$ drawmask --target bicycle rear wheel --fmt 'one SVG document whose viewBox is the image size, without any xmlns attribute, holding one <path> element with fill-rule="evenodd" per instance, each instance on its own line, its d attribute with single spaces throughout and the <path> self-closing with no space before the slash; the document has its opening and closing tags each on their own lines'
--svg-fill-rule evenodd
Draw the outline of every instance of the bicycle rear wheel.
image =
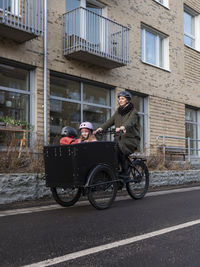
<svg viewBox="0 0 200 267">
<path fill-rule="evenodd" d="M 81 189 L 79 186 L 78 188 L 76 187 L 65 188 L 59 187 L 53 187 L 55 188 L 51 188 L 52 193 L 53 197 L 57 203 L 61 205 L 62 206 L 66 207 L 74 205 L 79 199 L 81 195 Z"/>
<path fill-rule="evenodd" d="M 117 184 L 114 180 L 114 175 L 112 170 L 107 166 L 101 165 L 97 165 L 92 171 L 90 175 L 90 178 L 88 194 L 88 198 L 91 205 L 97 209 L 102 210 L 110 207 L 114 200 L 116 196 L 117 190 Z"/>
<path fill-rule="evenodd" d="M 132 163 L 130 174 L 130 181 L 126 183 L 126 186 L 128 194 L 134 199 L 140 199 L 144 197 L 148 189 L 149 185 L 149 173 L 147 168 L 143 161 L 139 160 L 137 160 Z"/>
</svg>

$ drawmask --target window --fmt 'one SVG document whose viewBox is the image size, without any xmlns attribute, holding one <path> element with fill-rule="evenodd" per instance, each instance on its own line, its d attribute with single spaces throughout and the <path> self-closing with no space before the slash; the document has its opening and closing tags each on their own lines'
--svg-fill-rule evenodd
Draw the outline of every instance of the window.
<svg viewBox="0 0 200 267">
<path fill-rule="evenodd" d="M 147 26 L 142 25 L 141 32 L 141 58 L 143 62 L 162 68 L 169 70 L 169 50 L 168 37 L 165 35 Z"/>
<path fill-rule="evenodd" d="M 131 91 L 129 91 L 132 95 L 132 102 L 134 105 L 134 106 L 138 113 L 139 117 L 139 124 L 140 138 L 141 138 L 139 150 L 141 152 L 145 152 L 146 154 L 148 147 L 148 100 L 146 96 L 135 93 Z"/>
<path fill-rule="evenodd" d="M 79 37 L 81 37 L 81 40 L 87 40 L 88 44 L 93 46 L 94 45 L 98 47 L 99 47 L 102 37 L 103 28 L 101 15 L 105 15 L 105 5 L 95 0 L 80 0 L 82 1 L 76 0 L 66 0 L 66 8 L 67 12 L 71 10 L 79 7 L 83 7 L 85 9 L 78 9 L 75 11 L 71 13 L 69 13 L 66 19 L 66 31 L 69 35 Z"/>
<path fill-rule="evenodd" d="M 16 120 L 18 120 L 30 122 L 30 73 L 28 70 L 10 65 L 2 64 L 0 62 L 0 117 L 10 117 Z M 0 145 L 7 145 L 6 135 L 1 133 L 0 136 Z"/>
<path fill-rule="evenodd" d="M 20 1 L 18 0 L 0 0 L 0 9 L 3 9 L 8 11 L 16 15 L 20 14 L 19 13 L 20 7 Z"/>
<path fill-rule="evenodd" d="M 166 7 L 168 7 L 168 0 L 154 0 L 157 2 Z"/>
<path fill-rule="evenodd" d="M 67 12 L 71 10 L 79 7 L 83 7 L 89 9 L 89 10 L 94 12 L 100 15 L 102 14 L 101 9 L 105 7 L 105 5 L 96 0 L 66 0 L 66 10 Z"/>
<path fill-rule="evenodd" d="M 200 47 L 199 42 L 200 40 L 199 35 L 200 37 L 199 30 L 200 32 L 199 23 L 199 14 L 194 11 L 188 7 L 186 5 L 184 8 L 184 44 L 197 50 L 200 50 Z"/>
<path fill-rule="evenodd" d="M 62 127 L 68 125 L 78 129 L 79 125 L 81 121 L 89 121 L 93 123 L 94 128 L 96 128 L 106 121 L 111 115 L 111 106 L 112 99 L 111 95 L 112 91 L 111 89 L 96 85 L 82 81 L 71 80 L 66 77 L 54 74 L 52 74 L 50 78 L 50 133 L 51 143 L 57 142 L 57 137 L 60 137 Z"/>
<path fill-rule="evenodd" d="M 80 0 L 66 0 L 66 10 L 67 12 L 76 8 L 80 7 Z"/>
<path fill-rule="evenodd" d="M 191 154 L 196 155 L 197 155 L 198 143 L 196 140 L 198 139 L 198 119 L 199 115 L 198 114 L 198 110 L 193 108 L 186 108 L 186 138 L 190 138 L 190 144 Z M 186 146 L 188 149 L 188 142 L 186 139 Z"/>
</svg>

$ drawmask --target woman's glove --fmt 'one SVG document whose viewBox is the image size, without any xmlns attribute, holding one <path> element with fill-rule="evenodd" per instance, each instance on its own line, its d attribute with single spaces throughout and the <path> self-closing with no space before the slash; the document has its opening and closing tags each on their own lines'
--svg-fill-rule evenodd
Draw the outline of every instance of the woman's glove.
<svg viewBox="0 0 200 267">
<path fill-rule="evenodd" d="M 123 131 L 121 132 L 126 133 L 126 130 L 124 126 L 120 126 L 119 128 L 116 128 L 116 132 L 118 132 Z"/>
<path fill-rule="evenodd" d="M 97 134 L 98 132 L 102 132 L 104 130 L 101 128 L 96 129 L 98 130 L 93 131 L 93 134 Z"/>
</svg>

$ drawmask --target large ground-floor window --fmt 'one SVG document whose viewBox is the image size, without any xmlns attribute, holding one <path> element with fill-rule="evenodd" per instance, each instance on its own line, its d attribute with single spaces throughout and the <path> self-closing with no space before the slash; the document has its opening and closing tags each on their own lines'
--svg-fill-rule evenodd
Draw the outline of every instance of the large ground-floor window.
<svg viewBox="0 0 200 267">
<path fill-rule="evenodd" d="M 197 155 L 198 153 L 198 140 L 197 142 L 198 136 L 198 121 L 199 119 L 198 112 L 199 114 L 198 109 L 193 108 L 189 107 L 186 107 L 186 128 L 186 138 L 190 138 L 190 142 L 188 145 L 188 140 L 186 140 L 186 147 L 190 146 L 191 154 L 193 155 Z"/>
<path fill-rule="evenodd" d="M 146 95 L 139 94 L 134 92 L 130 91 L 133 97 L 132 100 L 133 104 L 139 115 L 139 125 L 140 137 L 141 139 L 140 144 L 139 151 L 143 153 L 146 153 L 148 148 L 148 99 Z"/>
<path fill-rule="evenodd" d="M 30 121 L 30 74 L 29 70 L 18 67 L 11 65 L 4 64 L 0 62 L 0 118 L 4 118 L 7 117 L 16 120 L 25 121 L 29 123 Z M 7 133 L 0 132 L 0 145 L 7 145 Z"/>
<path fill-rule="evenodd" d="M 56 143 L 60 135 L 62 127 L 68 125 L 78 129 L 80 122 L 84 121 L 88 121 L 92 122 L 95 129 L 107 120 L 111 116 L 112 104 L 112 89 L 106 86 L 91 83 L 87 81 L 70 79 L 66 76 L 62 76 L 51 72 L 50 83 L 50 139 L 51 143 Z"/>
</svg>

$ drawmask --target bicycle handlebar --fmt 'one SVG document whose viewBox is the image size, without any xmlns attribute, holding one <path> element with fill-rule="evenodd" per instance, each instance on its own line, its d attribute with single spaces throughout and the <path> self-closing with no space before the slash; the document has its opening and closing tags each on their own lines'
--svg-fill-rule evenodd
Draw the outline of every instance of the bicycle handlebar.
<svg viewBox="0 0 200 267">
<path fill-rule="evenodd" d="M 118 135 L 116 140 L 117 144 L 120 139 L 122 135 L 123 131 L 121 130 L 118 132 L 115 131 L 115 129 L 111 130 L 105 130 L 97 132 L 95 135 L 99 135 L 110 134 L 118 134 Z"/>
<path fill-rule="evenodd" d="M 101 135 L 106 134 L 110 134 L 108 133 L 113 134 L 123 133 L 123 131 L 121 130 L 118 132 L 117 133 L 115 129 L 111 129 L 113 130 L 107 130 L 99 131 L 95 134 L 103 134 Z"/>
</svg>

